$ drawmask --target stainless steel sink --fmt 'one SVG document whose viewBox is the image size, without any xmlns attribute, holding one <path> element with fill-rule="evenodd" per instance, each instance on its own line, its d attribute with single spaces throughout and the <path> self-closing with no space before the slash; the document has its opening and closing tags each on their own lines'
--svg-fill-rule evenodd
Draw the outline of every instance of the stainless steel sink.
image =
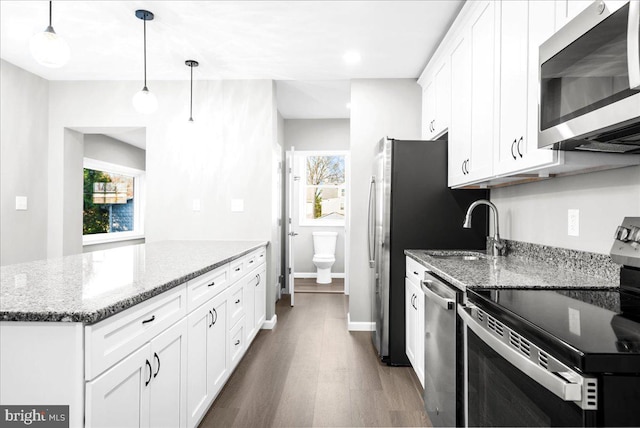
<svg viewBox="0 0 640 428">
<path fill-rule="evenodd" d="M 471 261 L 483 259 L 486 259 L 487 255 L 476 251 L 457 251 L 453 250 L 451 251 L 430 251 L 426 252 L 429 256 L 439 259 L 456 260 L 463 261 Z"/>
</svg>

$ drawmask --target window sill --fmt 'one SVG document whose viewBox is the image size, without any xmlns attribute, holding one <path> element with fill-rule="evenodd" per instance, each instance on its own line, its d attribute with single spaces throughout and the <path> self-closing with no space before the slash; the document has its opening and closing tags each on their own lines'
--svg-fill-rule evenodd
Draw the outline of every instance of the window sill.
<svg viewBox="0 0 640 428">
<path fill-rule="evenodd" d="M 345 221 L 335 222 L 323 221 L 325 222 L 304 222 L 299 224 L 298 226 L 301 227 L 345 227 Z"/>
<path fill-rule="evenodd" d="M 99 234 L 83 236 L 83 246 L 87 246 L 101 244 L 134 240 L 144 239 L 146 235 L 142 234 L 138 234 L 123 232 L 124 233 L 104 234 Z"/>
</svg>

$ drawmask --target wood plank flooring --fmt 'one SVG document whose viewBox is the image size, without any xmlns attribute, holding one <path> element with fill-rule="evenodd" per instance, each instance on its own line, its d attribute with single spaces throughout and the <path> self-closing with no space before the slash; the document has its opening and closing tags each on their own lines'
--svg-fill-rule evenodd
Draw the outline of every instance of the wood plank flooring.
<svg viewBox="0 0 640 428">
<path fill-rule="evenodd" d="M 340 278 L 333 278 L 331 284 L 317 284 L 315 278 L 295 278 L 295 293 L 344 293 L 344 279 Z"/>
<path fill-rule="evenodd" d="M 389 367 L 379 362 L 370 339 L 370 332 L 348 332 L 346 322 L 348 297 L 340 294 L 296 294 L 296 306 L 292 309 L 287 296 L 278 302 L 276 309 L 278 320 L 275 330 L 261 330 L 253 343 L 200 425 L 204 428 L 217 427 L 320 427 L 431 426 L 423 408 L 422 388 L 410 367 Z"/>
</svg>

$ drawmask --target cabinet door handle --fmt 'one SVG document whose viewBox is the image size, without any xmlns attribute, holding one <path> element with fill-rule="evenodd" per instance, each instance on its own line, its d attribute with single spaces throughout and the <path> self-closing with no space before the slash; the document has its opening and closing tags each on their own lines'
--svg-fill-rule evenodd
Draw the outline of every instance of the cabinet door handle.
<svg viewBox="0 0 640 428">
<path fill-rule="evenodd" d="M 241 300 L 239 299 L 238 298 L 235 302 L 235 304 L 239 304 Z"/>
<path fill-rule="evenodd" d="M 249 261 L 249 264 L 253 264 L 254 262 L 253 258 L 252 260 Z"/>
<path fill-rule="evenodd" d="M 260 254 L 259 257 L 262 258 L 264 257 L 264 254 Z"/>
<path fill-rule="evenodd" d="M 514 148 L 516 144 L 516 139 L 514 139 L 511 146 L 511 154 L 514 160 L 517 159 L 517 158 L 514 152 Z"/>
<path fill-rule="evenodd" d="M 208 283 L 208 287 L 214 286 L 215 285 L 215 281 L 211 282 L 209 285 Z"/>
<path fill-rule="evenodd" d="M 160 370 L 160 360 L 158 354 L 154 352 L 154 358 L 157 362 L 157 369 L 155 373 L 153 375 L 154 379 L 157 376 Z"/>
<path fill-rule="evenodd" d="M 240 340 L 238 339 L 235 343 L 234 345 L 236 346 L 240 344 Z"/>
<path fill-rule="evenodd" d="M 465 163 L 467 161 L 463 161 L 461 165 L 461 168 L 463 175 L 466 175 L 465 168 L 464 169 Z"/>
<path fill-rule="evenodd" d="M 256 287 L 260 284 L 261 279 L 260 274 L 257 274 L 256 276 L 257 280 Z"/>
<path fill-rule="evenodd" d="M 432 122 L 432 131 L 436 132 L 435 131 L 435 118 Z"/>
<path fill-rule="evenodd" d="M 150 383 L 152 376 L 152 368 L 151 364 L 147 359 L 146 361 L 146 366 L 148 367 L 149 371 L 149 376 L 145 383 L 145 388 Z"/>
<path fill-rule="evenodd" d="M 242 269 L 239 267 L 238 267 L 234 269 L 236 270 L 234 271 L 238 272 Z"/>
<path fill-rule="evenodd" d="M 214 308 L 212 311 L 212 320 L 213 318 L 212 325 L 214 325 L 217 321 L 217 310 Z"/>
<path fill-rule="evenodd" d="M 155 315 L 152 316 L 152 317 L 146 320 L 144 320 L 143 319 L 142 324 L 150 323 L 148 322 L 153 322 L 155 319 Z"/>
<path fill-rule="evenodd" d="M 208 327 L 210 328 L 214 324 L 213 320 L 214 318 L 212 311 L 210 309 L 209 314 L 210 316 L 211 314 L 211 322 L 210 322 Z"/>
<path fill-rule="evenodd" d="M 523 156 L 523 155 L 520 149 L 520 146 L 523 141 L 523 137 L 522 137 L 518 140 L 517 145 L 517 151 L 521 159 Z"/>
</svg>

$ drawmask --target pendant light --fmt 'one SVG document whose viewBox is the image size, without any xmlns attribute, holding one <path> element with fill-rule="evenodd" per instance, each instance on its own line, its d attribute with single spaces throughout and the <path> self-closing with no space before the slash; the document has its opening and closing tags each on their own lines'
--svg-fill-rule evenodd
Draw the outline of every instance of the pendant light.
<svg viewBox="0 0 640 428">
<path fill-rule="evenodd" d="M 193 117 L 193 68 L 199 66 L 198 62 L 194 60 L 188 60 L 184 62 L 186 63 L 184 64 L 190 67 L 190 112 L 188 121 L 191 123 L 194 122 Z"/>
<path fill-rule="evenodd" d="M 139 113 L 148 114 L 152 113 L 157 109 L 158 103 L 156 97 L 148 90 L 147 86 L 146 69 L 147 71 L 146 62 L 146 22 L 154 19 L 154 14 L 146 10 L 136 10 L 135 16 L 143 21 L 144 47 L 144 85 L 141 91 L 135 94 L 132 101 L 134 107 Z"/>
<path fill-rule="evenodd" d="M 51 68 L 60 68 L 68 62 L 70 55 L 70 50 L 68 45 L 63 38 L 56 34 L 52 26 L 52 1 L 49 1 L 49 24 L 43 32 L 35 34 L 30 41 L 30 50 L 32 55 L 38 63 Z"/>
</svg>

